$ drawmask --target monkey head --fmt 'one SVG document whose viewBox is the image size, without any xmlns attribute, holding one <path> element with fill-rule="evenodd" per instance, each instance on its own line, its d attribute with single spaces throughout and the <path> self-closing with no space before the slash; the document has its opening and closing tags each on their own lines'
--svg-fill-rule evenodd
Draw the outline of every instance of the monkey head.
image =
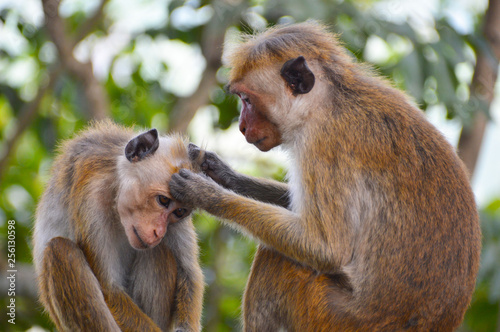
<svg viewBox="0 0 500 332">
<path fill-rule="evenodd" d="M 292 123 L 288 118 L 300 119 L 300 116 L 295 116 L 291 114 L 287 114 L 286 110 L 290 110 L 298 96 L 309 93 L 315 85 L 315 77 L 303 56 L 299 56 L 288 60 L 279 67 L 273 65 L 260 69 L 255 69 L 247 73 L 242 77 L 229 83 L 228 88 L 229 92 L 237 95 L 241 100 L 242 107 L 239 122 L 240 130 L 248 142 L 254 145 L 262 151 L 267 151 L 281 144 L 284 139 L 283 135 L 286 130 L 282 123 Z"/>
<path fill-rule="evenodd" d="M 125 148 L 125 154 L 119 158 L 118 167 L 119 186 L 116 205 L 119 216 L 129 242 L 134 249 L 144 249 L 151 248 L 159 244 L 165 235 L 169 224 L 175 223 L 189 216 L 191 211 L 171 198 L 168 185 L 171 175 L 181 168 L 191 168 L 185 143 L 178 137 L 159 137 L 155 128 L 130 140 Z"/>
</svg>

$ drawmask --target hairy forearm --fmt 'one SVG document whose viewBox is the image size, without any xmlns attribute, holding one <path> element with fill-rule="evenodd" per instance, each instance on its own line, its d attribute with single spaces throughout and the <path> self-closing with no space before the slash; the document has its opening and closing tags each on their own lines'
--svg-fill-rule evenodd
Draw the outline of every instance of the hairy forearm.
<svg viewBox="0 0 500 332">
<path fill-rule="evenodd" d="M 178 273 L 176 300 L 176 307 L 174 315 L 175 328 L 195 332 L 201 330 L 200 322 L 201 318 L 201 310 L 203 299 L 203 283 L 199 281 L 202 280 L 201 269 L 199 269 L 186 271 L 180 267 Z M 194 308 L 200 308 L 196 311 L 191 310 Z M 197 275 L 193 278 L 193 274 Z"/>
<path fill-rule="evenodd" d="M 126 293 L 121 290 L 115 288 L 113 289 L 103 289 L 103 295 L 112 315 L 122 331 L 151 331 L 158 332 L 162 331 L 158 327 L 133 301 Z"/>
<path fill-rule="evenodd" d="M 199 165 L 204 174 L 223 187 L 232 191 L 240 195 L 252 198 L 262 202 L 273 204 L 288 208 L 290 202 L 288 188 L 287 184 L 272 180 L 262 179 L 241 174 L 235 171 L 228 165 L 221 160 L 215 153 L 201 150 L 196 146 L 191 144 L 189 147 L 190 156 L 194 163 Z"/>
<path fill-rule="evenodd" d="M 276 181 L 256 178 L 240 174 L 237 174 L 232 181 L 228 184 L 227 188 L 230 189 L 236 193 L 259 201 L 276 205 L 286 208 L 288 208 L 290 203 L 288 188 L 287 184 Z"/>
<path fill-rule="evenodd" d="M 344 260 L 345 248 L 341 248 L 342 244 L 337 242 L 337 246 L 330 246 L 327 242 L 323 241 L 324 237 L 319 233 L 324 232 L 312 218 L 307 218 L 281 207 L 261 202 L 224 190 L 220 190 L 212 196 L 207 196 L 199 202 L 199 207 L 231 224 L 236 224 L 266 245 L 272 247 L 286 256 L 299 262 L 313 267 L 324 272 L 330 272 L 336 270 Z"/>
</svg>

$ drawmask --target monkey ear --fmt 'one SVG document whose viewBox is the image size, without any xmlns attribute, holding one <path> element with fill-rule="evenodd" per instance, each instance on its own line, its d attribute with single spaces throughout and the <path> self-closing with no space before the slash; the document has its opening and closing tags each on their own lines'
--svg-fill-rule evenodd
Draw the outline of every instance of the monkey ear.
<svg viewBox="0 0 500 332">
<path fill-rule="evenodd" d="M 143 160 L 146 157 L 153 154 L 158 149 L 159 145 L 158 133 L 156 129 L 152 129 L 145 133 L 141 134 L 134 138 L 129 141 L 125 148 L 125 155 L 127 159 L 131 162 L 135 162 Z"/>
<path fill-rule="evenodd" d="M 315 83 L 315 77 L 314 75 L 307 65 L 305 58 L 302 56 L 297 57 L 297 58 L 289 60 L 282 66 L 280 74 L 285 80 L 292 91 L 294 96 L 298 94 L 305 94 L 311 91 Z"/>
</svg>

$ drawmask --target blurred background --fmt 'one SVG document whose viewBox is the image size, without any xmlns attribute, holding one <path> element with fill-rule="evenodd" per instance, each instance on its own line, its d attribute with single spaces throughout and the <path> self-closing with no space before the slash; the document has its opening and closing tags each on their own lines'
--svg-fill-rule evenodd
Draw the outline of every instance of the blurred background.
<svg viewBox="0 0 500 332">
<path fill-rule="evenodd" d="M 45 186 L 58 143 L 73 136 L 93 119 L 112 118 L 117 122 L 139 128 L 154 127 L 163 132 L 175 131 L 187 134 L 193 142 L 217 153 L 240 172 L 283 180 L 287 166 L 287 157 L 279 148 L 264 154 L 246 142 L 237 129 L 238 101 L 223 91 L 227 70 L 222 66 L 223 44 L 235 39 L 240 32 L 254 33 L 274 24 L 317 19 L 330 25 L 332 31 L 337 32 L 354 58 L 371 63 L 377 71 L 409 94 L 456 148 L 469 169 L 481 216 L 484 237 L 481 268 L 473 301 L 460 331 L 500 331 L 500 126 L 499 88 L 495 88 L 500 52 L 500 0 L 433 0 L 408 1 L 400 0 L 307 0 L 189 0 L 0 0 L 0 315 L 0 331 L 34 331 L 54 329 L 37 300 L 31 253 L 31 235 L 35 206 Z M 208 215 L 197 213 L 194 217 L 201 249 L 201 259 L 207 284 L 203 320 L 204 331 L 240 331 L 240 302 L 256 243 L 237 234 Z M 9 324 L 5 318 L 8 301 L 7 229 L 9 220 L 16 221 L 16 325 Z"/>
</svg>

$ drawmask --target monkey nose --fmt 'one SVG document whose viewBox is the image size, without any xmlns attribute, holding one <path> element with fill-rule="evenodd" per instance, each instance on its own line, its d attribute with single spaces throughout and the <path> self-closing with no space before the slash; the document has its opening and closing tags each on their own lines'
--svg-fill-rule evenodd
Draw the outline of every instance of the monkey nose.
<svg viewBox="0 0 500 332">
<path fill-rule="evenodd" d="M 149 248 L 151 248 L 155 246 L 162 240 L 166 233 L 166 225 L 156 225 L 150 229 L 146 229 L 143 240 L 147 244 Z"/>
<path fill-rule="evenodd" d="M 239 129 L 242 134 L 245 135 L 246 130 L 246 126 L 244 122 L 242 120 L 239 125 Z"/>
<path fill-rule="evenodd" d="M 157 226 L 153 229 L 152 239 L 155 241 L 157 241 L 161 239 L 165 236 L 166 232 L 166 225 L 162 224 Z"/>
</svg>

